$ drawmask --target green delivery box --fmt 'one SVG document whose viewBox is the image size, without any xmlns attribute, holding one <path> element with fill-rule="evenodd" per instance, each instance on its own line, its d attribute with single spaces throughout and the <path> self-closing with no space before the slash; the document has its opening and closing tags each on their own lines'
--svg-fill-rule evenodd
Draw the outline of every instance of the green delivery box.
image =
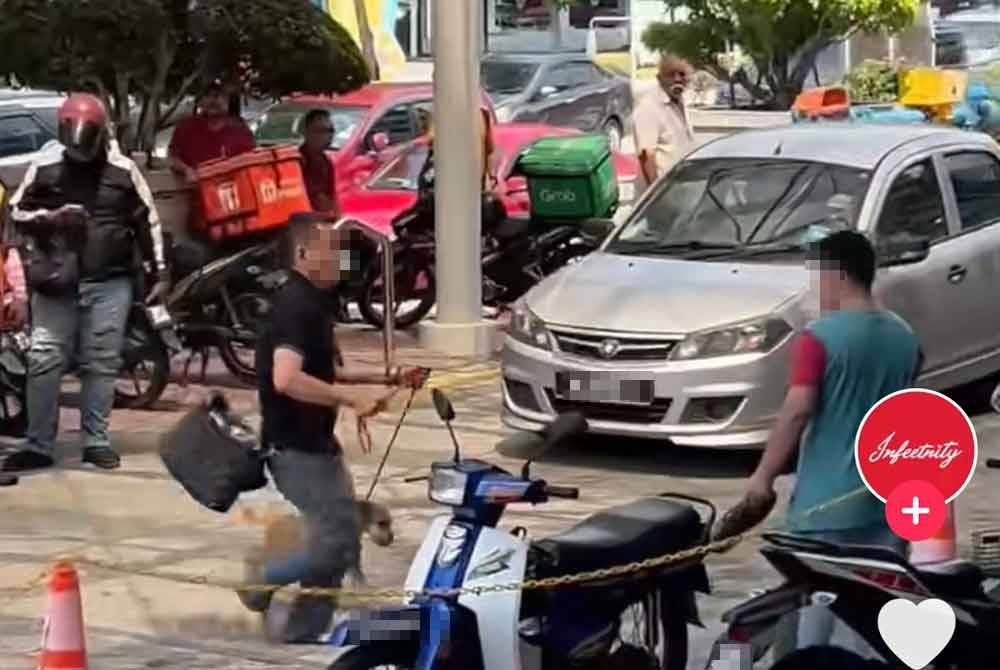
<svg viewBox="0 0 1000 670">
<path fill-rule="evenodd" d="M 532 217 L 564 219 L 604 217 L 609 216 L 619 201 L 618 186 L 608 140 L 604 135 L 592 134 L 543 138 L 532 144 L 519 159 L 519 170 L 527 177 Z"/>
</svg>

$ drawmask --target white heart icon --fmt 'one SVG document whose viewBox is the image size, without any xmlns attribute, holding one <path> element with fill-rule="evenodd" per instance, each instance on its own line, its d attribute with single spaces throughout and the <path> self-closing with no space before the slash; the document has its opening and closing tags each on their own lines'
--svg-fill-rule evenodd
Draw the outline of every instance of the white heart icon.
<svg viewBox="0 0 1000 670">
<path fill-rule="evenodd" d="M 939 599 L 928 599 L 917 605 L 907 599 L 895 599 L 885 604 L 878 615 L 878 628 L 883 640 L 889 648 L 901 661 L 914 670 L 924 668 L 938 656 L 952 638 L 955 628 L 955 614 L 951 607 L 945 602 Z"/>
</svg>

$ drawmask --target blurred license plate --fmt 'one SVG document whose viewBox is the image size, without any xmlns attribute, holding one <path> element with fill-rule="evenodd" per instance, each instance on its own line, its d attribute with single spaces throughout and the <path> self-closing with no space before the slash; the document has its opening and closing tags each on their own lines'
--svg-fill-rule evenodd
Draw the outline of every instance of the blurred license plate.
<svg viewBox="0 0 1000 670">
<path fill-rule="evenodd" d="M 562 399 L 580 402 L 589 402 L 640 405 L 651 405 L 654 398 L 654 380 L 614 379 L 608 373 L 578 372 L 556 372 L 556 396 Z"/>
</svg>

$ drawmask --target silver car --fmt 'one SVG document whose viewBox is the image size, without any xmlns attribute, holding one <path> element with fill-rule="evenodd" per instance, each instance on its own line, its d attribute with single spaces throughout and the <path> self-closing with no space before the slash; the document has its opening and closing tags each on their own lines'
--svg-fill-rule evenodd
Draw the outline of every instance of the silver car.
<svg viewBox="0 0 1000 670">
<path fill-rule="evenodd" d="M 820 124 L 746 132 L 722 138 L 696 149 L 642 197 L 632 213 L 613 228 L 600 250 L 540 282 L 516 307 L 502 357 L 504 422 L 513 428 L 538 430 L 558 412 L 578 409 L 588 417 L 592 432 L 664 439 L 681 446 L 756 447 L 764 443 L 786 389 L 789 345 L 794 333 L 818 315 L 818 300 L 804 263 L 808 244 L 840 228 L 858 229 L 871 237 L 880 256 L 875 295 L 914 326 L 925 353 L 922 385 L 943 390 L 987 376 L 1000 367 L 1000 150 L 987 135 L 925 125 L 864 125 Z"/>
</svg>

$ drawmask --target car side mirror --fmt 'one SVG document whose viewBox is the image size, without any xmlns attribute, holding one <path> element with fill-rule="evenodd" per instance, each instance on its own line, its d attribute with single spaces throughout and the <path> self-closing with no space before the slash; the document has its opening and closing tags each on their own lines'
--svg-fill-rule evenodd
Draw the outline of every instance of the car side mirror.
<svg viewBox="0 0 1000 670">
<path fill-rule="evenodd" d="M 386 133 L 382 132 L 378 132 L 371 136 L 370 142 L 370 146 L 373 151 L 380 152 L 389 146 L 389 139 Z"/>
<path fill-rule="evenodd" d="M 557 94 L 559 90 L 556 86 L 547 85 L 546 86 L 542 86 L 539 90 L 537 98 L 540 99 L 545 99 Z"/>
<path fill-rule="evenodd" d="M 614 231 L 616 225 L 613 219 L 600 218 L 584 219 L 579 225 L 581 232 L 594 239 L 599 240 L 603 240 Z"/>
<path fill-rule="evenodd" d="M 918 263 L 926 259 L 930 251 L 930 239 L 926 237 L 908 238 L 900 240 L 887 240 L 883 243 L 878 245 L 878 258 L 880 267 L 888 267 Z"/>
</svg>

